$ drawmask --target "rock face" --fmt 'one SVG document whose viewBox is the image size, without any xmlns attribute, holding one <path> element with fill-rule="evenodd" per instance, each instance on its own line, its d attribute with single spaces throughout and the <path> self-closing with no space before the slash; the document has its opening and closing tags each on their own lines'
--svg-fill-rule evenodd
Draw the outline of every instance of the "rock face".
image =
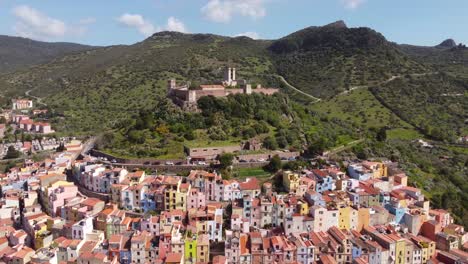
<svg viewBox="0 0 468 264">
<path fill-rule="evenodd" d="M 324 26 L 322 27 L 331 28 L 347 28 L 347 27 L 346 23 L 342 20 L 340 20 L 326 25 Z"/>
<path fill-rule="evenodd" d="M 436 46 L 436 47 L 441 48 L 452 48 L 457 46 L 456 42 L 452 39 L 446 39 L 448 40 L 444 40 L 443 42 Z"/>
</svg>

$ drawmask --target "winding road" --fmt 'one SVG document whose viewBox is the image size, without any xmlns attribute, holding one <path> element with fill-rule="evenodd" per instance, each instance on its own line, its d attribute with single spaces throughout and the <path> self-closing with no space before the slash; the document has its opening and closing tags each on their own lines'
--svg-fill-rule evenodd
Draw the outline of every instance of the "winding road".
<svg viewBox="0 0 468 264">
<path fill-rule="evenodd" d="M 29 94 L 36 88 L 32 89 L 31 89 L 25 92 L 25 94 L 26 96 L 34 98 L 37 102 L 39 104 L 44 105 L 42 106 L 47 106 L 47 104 L 42 102 L 42 98 Z"/>
<path fill-rule="evenodd" d="M 314 103 L 321 101 L 322 99 L 315 97 L 295 87 L 289 83 L 287 81 L 283 76 L 279 75 L 272 75 L 278 78 L 287 86 L 291 89 L 314 100 L 313 104 Z"/>
<path fill-rule="evenodd" d="M 336 95 L 334 97 L 346 94 L 354 90 L 365 88 L 369 88 L 370 85 L 362 85 L 360 86 L 353 86 L 349 89 L 340 93 Z M 379 83 L 379 84 L 376 85 L 381 85 L 386 84 L 396 79 L 402 78 L 402 77 L 406 75 L 393 75 L 388 79 Z M 412 77 L 417 77 L 424 76 L 432 74 L 436 74 L 439 72 L 431 72 L 429 73 L 422 73 L 408 74 Z"/>
</svg>

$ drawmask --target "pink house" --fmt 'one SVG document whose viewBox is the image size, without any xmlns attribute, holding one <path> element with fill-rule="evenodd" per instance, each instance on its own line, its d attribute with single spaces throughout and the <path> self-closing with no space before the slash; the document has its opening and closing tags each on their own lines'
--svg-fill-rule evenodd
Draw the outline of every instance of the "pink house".
<svg viewBox="0 0 468 264">
<path fill-rule="evenodd" d="M 430 212 L 428 213 L 435 218 L 433 219 L 440 224 L 442 228 L 444 228 L 453 223 L 453 219 L 450 215 L 450 213 L 442 209 L 436 209 L 428 211 Z"/>
<path fill-rule="evenodd" d="M 35 122 L 34 124 L 33 122 L 32 130 L 37 133 L 48 134 L 55 132 L 51 129 L 51 127 L 49 123 L 39 122 Z"/>
<path fill-rule="evenodd" d="M 48 188 L 47 192 L 48 196 L 48 208 L 49 212 L 52 216 L 56 216 L 57 210 L 59 208 L 65 204 L 65 200 L 72 198 L 77 196 L 78 190 L 77 186 L 73 185 L 69 185 L 71 186 L 60 186 L 52 187 Z"/>
<path fill-rule="evenodd" d="M 21 120 L 19 123 L 19 127 L 24 130 L 29 131 L 32 129 L 34 123 L 33 120 L 27 119 L 25 120 Z"/>
<path fill-rule="evenodd" d="M 187 202 L 187 210 L 192 209 L 197 209 L 201 207 L 205 207 L 206 205 L 206 197 L 204 193 L 202 192 L 197 188 L 191 188 L 191 189 L 188 195 Z"/>
</svg>

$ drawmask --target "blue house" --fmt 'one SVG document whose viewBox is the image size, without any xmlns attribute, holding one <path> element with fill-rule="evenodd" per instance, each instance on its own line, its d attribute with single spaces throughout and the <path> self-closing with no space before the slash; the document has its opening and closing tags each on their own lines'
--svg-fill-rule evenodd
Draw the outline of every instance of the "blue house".
<svg viewBox="0 0 468 264">
<path fill-rule="evenodd" d="M 395 219 L 394 222 L 397 223 L 401 223 L 406 212 L 406 208 L 400 207 L 398 207 L 389 203 L 385 205 L 385 209 L 387 209 L 391 214 L 395 215 Z"/>
<path fill-rule="evenodd" d="M 305 193 L 304 197 L 308 203 L 319 206 L 324 207 L 326 206 L 326 204 L 322 196 L 322 194 L 314 191 L 310 191 Z"/>
<path fill-rule="evenodd" d="M 316 182 L 316 192 L 322 193 L 325 191 L 332 191 L 334 188 L 335 183 L 333 178 L 326 172 L 321 170 L 315 169 L 316 170 L 312 170 L 313 175 Z"/>
<path fill-rule="evenodd" d="M 146 193 L 145 192 L 144 197 L 140 202 L 142 210 L 146 213 L 150 211 L 155 211 L 157 207 L 156 206 L 156 201 L 154 193 Z"/>
<path fill-rule="evenodd" d="M 132 263 L 131 260 L 131 251 L 129 250 L 120 250 L 119 263 L 125 264 L 129 264 Z"/>
</svg>

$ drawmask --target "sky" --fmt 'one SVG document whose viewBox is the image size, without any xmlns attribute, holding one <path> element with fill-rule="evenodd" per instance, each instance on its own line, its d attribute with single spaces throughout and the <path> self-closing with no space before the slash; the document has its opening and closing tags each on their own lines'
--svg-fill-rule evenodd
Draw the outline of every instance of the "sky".
<svg viewBox="0 0 468 264">
<path fill-rule="evenodd" d="M 63 41 L 103 46 L 108 45 L 136 43 L 159 31 L 167 30 L 191 33 L 211 33 L 228 36 L 244 35 L 258 39 L 276 39 L 306 27 L 323 25 L 339 20 L 344 20 L 349 27 L 369 27 L 381 33 L 390 41 L 416 45 L 433 46 L 448 38 L 453 38 L 456 42 L 468 43 L 468 0 L 0 0 L 0 35 L 20 36 L 37 40 L 54 42 Z"/>
</svg>

